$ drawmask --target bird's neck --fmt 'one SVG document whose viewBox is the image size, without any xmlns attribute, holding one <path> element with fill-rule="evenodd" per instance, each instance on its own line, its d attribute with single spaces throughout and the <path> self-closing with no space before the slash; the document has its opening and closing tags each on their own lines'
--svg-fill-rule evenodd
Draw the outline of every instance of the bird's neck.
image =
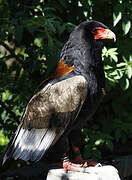
<svg viewBox="0 0 132 180">
<path fill-rule="evenodd" d="M 105 83 L 105 79 L 103 67 L 102 59 L 101 57 L 103 45 L 102 42 L 98 41 L 99 42 L 95 41 L 87 42 L 85 40 L 83 41 L 79 39 L 78 42 L 79 43 L 70 44 L 70 41 L 68 41 L 65 45 L 62 50 L 61 57 L 64 61 L 65 65 L 66 63 L 68 67 L 73 67 L 74 65 L 74 70 L 75 74 L 79 74 L 83 75 L 86 79 L 91 90 L 93 94 L 98 92 L 104 88 Z"/>
<path fill-rule="evenodd" d="M 93 94 L 98 92 L 102 90 L 103 87 L 104 89 L 105 83 L 105 78 L 103 64 L 101 55 L 102 53 L 102 45 L 100 44 L 94 44 L 94 43 L 90 46 L 86 46 L 86 44 L 80 48 L 80 54 L 79 52 L 77 53 L 81 55 L 79 55 L 74 59 L 75 73 L 80 74 L 81 74 L 85 77 L 88 82 L 88 84 L 91 89 Z"/>
</svg>

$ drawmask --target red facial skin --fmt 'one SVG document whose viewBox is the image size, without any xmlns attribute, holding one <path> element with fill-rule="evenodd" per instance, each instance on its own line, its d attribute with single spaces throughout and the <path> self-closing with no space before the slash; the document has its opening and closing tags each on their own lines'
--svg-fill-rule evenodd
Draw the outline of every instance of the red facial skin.
<svg viewBox="0 0 132 180">
<path fill-rule="evenodd" d="M 106 29 L 101 27 L 96 27 L 92 32 L 94 36 L 94 39 L 97 39 L 95 40 L 100 39 L 112 39 L 117 40 L 115 39 L 115 35 L 110 29 Z"/>
</svg>

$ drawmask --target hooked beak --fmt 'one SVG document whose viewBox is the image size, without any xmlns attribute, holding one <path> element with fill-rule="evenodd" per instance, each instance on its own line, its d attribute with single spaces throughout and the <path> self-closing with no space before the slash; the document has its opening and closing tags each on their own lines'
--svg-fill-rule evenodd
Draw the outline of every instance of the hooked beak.
<svg viewBox="0 0 132 180">
<path fill-rule="evenodd" d="M 116 39 L 116 35 L 109 29 L 105 29 L 100 27 L 97 27 L 96 30 L 97 30 L 95 34 L 94 35 L 94 39 L 113 39 L 115 43 Z"/>
<path fill-rule="evenodd" d="M 114 41 L 115 43 L 116 41 L 116 36 L 111 30 L 107 29 L 106 28 L 104 35 L 104 39 L 113 39 Z"/>
</svg>

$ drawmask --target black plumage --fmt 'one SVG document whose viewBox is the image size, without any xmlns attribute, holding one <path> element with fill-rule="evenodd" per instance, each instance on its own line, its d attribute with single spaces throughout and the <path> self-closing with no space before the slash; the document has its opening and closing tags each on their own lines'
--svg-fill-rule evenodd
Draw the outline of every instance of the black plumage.
<svg viewBox="0 0 132 180">
<path fill-rule="evenodd" d="M 67 42 L 64 46 L 61 53 L 61 59 L 56 69 L 56 73 L 51 76 L 48 81 L 44 83 L 36 94 L 32 97 L 27 106 L 18 128 L 16 132 L 15 136 L 8 147 L 3 159 L 3 162 L 10 158 L 27 160 L 36 161 L 40 160 L 45 153 L 54 146 L 59 144 L 59 148 L 62 149 L 61 153 L 68 152 L 68 138 L 74 146 L 76 143 L 73 133 L 78 131 L 85 123 L 88 120 L 92 117 L 100 103 L 104 95 L 103 90 L 105 86 L 105 78 L 101 56 L 101 52 L 103 47 L 103 39 L 111 39 L 116 37 L 104 24 L 96 21 L 85 21 L 77 26 L 70 36 Z"/>
</svg>

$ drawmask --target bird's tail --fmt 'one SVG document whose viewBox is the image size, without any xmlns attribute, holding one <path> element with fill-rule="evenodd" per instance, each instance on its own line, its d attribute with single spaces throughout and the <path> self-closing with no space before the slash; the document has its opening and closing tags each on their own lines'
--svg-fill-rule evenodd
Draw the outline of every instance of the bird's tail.
<svg viewBox="0 0 132 180">
<path fill-rule="evenodd" d="M 30 130 L 22 128 L 21 125 L 20 125 L 17 130 L 14 138 L 11 140 L 3 158 L 3 163 L 4 165 L 5 161 L 11 158 L 17 159 L 21 159 L 27 161 L 27 160 L 36 161 L 40 160 L 41 158 L 48 149 L 55 141 L 56 137 L 56 133 L 55 130 L 51 129 L 34 129 L 34 128 Z"/>
</svg>

